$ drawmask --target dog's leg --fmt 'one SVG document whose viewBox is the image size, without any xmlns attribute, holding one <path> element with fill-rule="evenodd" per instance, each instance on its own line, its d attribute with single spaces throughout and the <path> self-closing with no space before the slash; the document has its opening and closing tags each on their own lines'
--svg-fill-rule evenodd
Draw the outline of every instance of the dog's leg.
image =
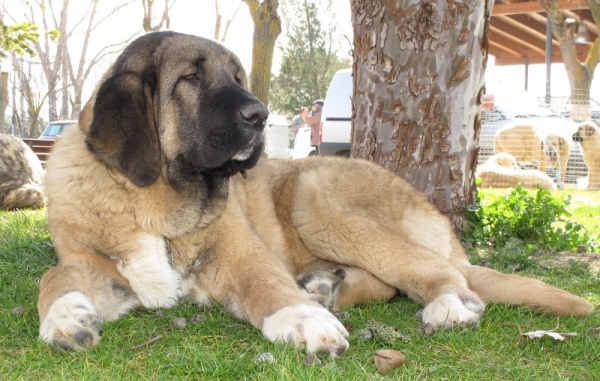
<svg viewBox="0 0 600 381">
<path fill-rule="evenodd" d="M 415 242 L 410 242 L 400 236 L 392 233 L 370 220 L 354 221 L 352 216 L 346 216 L 344 227 L 328 224 L 330 230 L 338 228 L 344 230 L 343 239 L 338 240 L 334 234 L 328 234 L 327 230 L 311 229 L 311 234 L 307 235 L 302 234 L 307 225 L 299 229 L 306 245 L 314 254 L 324 259 L 364 269 L 379 279 L 385 279 L 388 284 L 405 293 L 412 299 L 425 305 L 422 316 L 423 322 L 436 327 L 443 326 L 447 327 L 476 325 L 483 314 L 484 304 L 476 294 L 469 289 L 465 276 L 443 252 L 449 250 L 450 242 L 441 243 L 448 235 L 439 234 L 441 254 Z M 355 226 L 357 230 L 350 231 L 349 226 Z"/>
<path fill-rule="evenodd" d="M 223 304 L 225 309 L 239 318 L 246 320 L 262 331 L 263 335 L 272 342 L 287 343 L 300 347 L 305 347 L 308 352 L 317 352 L 328 353 L 335 356 L 344 352 L 348 347 L 348 334 L 345 328 L 334 315 L 301 289 L 278 253 L 271 252 L 259 242 L 249 240 L 251 234 L 239 234 L 241 222 L 236 220 L 238 234 L 215 240 L 214 252 L 218 254 L 208 260 L 204 266 L 198 266 L 192 276 L 199 290 L 208 290 L 211 299 Z M 203 292 L 196 292 L 195 295 L 201 295 L 199 302 L 204 302 Z"/>
<path fill-rule="evenodd" d="M 40 293 L 38 303 L 38 310 L 40 318 L 40 338 L 53 346 L 72 351 L 85 350 L 98 344 L 100 340 L 100 331 L 102 322 L 114 320 L 132 308 L 139 306 L 140 302 L 135 296 L 126 280 L 120 276 L 115 269 L 109 269 L 89 260 L 85 265 L 81 264 L 76 266 L 60 265 L 50 269 L 43 276 L 40 285 Z M 100 262 L 110 262 L 106 258 Z"/>
<path fill-rule="evenodd" d="M 470 288 L 459 263 L 468 266 L 469 262 L 446 217 L 442 216 L 420 193 L 385 170 L 369 165 L 369 168 L 320 168 L 311 173 L 306 173 L 299 186 L 297 203 L 292 213 L 293 223 L 303 244 L 312 254 L 321 259 L 364 270 L 425 306 L 423 313 L 423 321 L 435 327 L 448 327 L 474 325 L 480 321 L 485 305 Z M 361 181 L 348 180 L 336 174 L 342 171 L 361 171 Z M 358 166 L 368 165 L 357 161 L 350 164 Z M 330 194 L 335 194 L 336 202 L 330 202 Z"/>
</svg>

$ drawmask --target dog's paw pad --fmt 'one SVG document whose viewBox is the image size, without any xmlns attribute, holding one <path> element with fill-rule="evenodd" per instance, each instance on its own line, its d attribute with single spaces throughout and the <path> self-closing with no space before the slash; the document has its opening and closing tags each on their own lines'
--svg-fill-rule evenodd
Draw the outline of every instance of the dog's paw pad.
<svg viewBox="0 0 600 381">
<path fill-rule="evenodd" d="M 306 304 L 285 307 L 276 312 L 263 320 L 262 331 L 266 338 L 273 342 L 283 342 L 290 343 L 298 347 L 305 345 L 308 352 L 317 352 L 328 353 L 334 357 L 346 351 L 349 345 L 347 340 L 348 334 L 344 326 L 328 311 L 323 307 Z"/>
<path fill-rule="evenodd" d="M 70 351 L 75 351 L 84 350 L 97 345 L 100 341 L 100 331 L 102 323 L 92 302 L 84 295 L 78 292 L 71 292 L 55 300 L 40 326 L 40 338 L 55 347 Z"/>
</svg>

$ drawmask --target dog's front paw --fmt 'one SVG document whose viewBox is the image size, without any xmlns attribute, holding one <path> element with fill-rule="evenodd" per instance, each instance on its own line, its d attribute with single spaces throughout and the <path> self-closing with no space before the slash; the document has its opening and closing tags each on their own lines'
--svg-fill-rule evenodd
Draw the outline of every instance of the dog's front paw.
<svg viewBox="0 0 600 381">
<path fill-rule="evenodd" d="M 346 351 L 349 345 L 347 340 L 348 334 L 344 326 L 328 311 L 324 307 L 306 304 L 299 304 L 299 305 L 284 307 L 270 316 L 264 319 L 262 329 L 264 336 L 273 342 L 280 342 L 291 343 L 298 347 L 305 345 L 308 352 L 319 352 L 328 353 L 334 357 L 339 355 Z"/>
<path fill-rule="evenodd" d="M 72 351 L 84 350 L 97 345 L 100 341 L 101 320 L 93 304 L 86 296 L 79 292 L 74 291 L 66 294 L 55 300 L 40 326 L 40 338 L 53 346 Z"/>
<path fill-rule="evenodd" d="M 434 328 L 444 327 L 449 328 L 457 327 L 474 326 L 478 324 L 483 314 L 485 304 L 475 297 L 466 297 L 462 298 L 455 294 L 442 294 L 432 301 L 422 310 L 421 317 L 423 323 L 430 325 Z"/>
</svg>

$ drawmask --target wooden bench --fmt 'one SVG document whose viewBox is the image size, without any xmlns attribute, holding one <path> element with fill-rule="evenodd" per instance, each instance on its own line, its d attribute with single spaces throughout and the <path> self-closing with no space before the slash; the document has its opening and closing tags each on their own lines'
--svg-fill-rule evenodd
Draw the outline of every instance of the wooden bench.
<svg viewBox="0 0 600 381">
<path fill-rule="evenodd" d="M 55 141 L 50 139 L 23 138 L 22 139 L 33 151 L 37 155 L 43 167 L 44 166 L 52 149 Z"/>
</svg>

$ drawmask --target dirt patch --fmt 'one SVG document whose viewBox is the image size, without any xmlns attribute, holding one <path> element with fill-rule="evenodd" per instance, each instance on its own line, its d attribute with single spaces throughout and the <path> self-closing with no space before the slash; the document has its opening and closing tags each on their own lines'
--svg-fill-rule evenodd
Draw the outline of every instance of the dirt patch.
<svg viewBox="0 0 600 381">
<path fill-rule="evenodd" d="M 596 274 L 600 274 L 600 254 L 596 253 L 587 253 L 565 252 L 559 252 L 550 255 L 549 257 L 544 259 L 540 261 L 542 264 L 550 267 L 561 266 L 565 266 L 570 265 L 577 262 L 586 263 L 589 267 L 592 272 Z"/>
</svg>

